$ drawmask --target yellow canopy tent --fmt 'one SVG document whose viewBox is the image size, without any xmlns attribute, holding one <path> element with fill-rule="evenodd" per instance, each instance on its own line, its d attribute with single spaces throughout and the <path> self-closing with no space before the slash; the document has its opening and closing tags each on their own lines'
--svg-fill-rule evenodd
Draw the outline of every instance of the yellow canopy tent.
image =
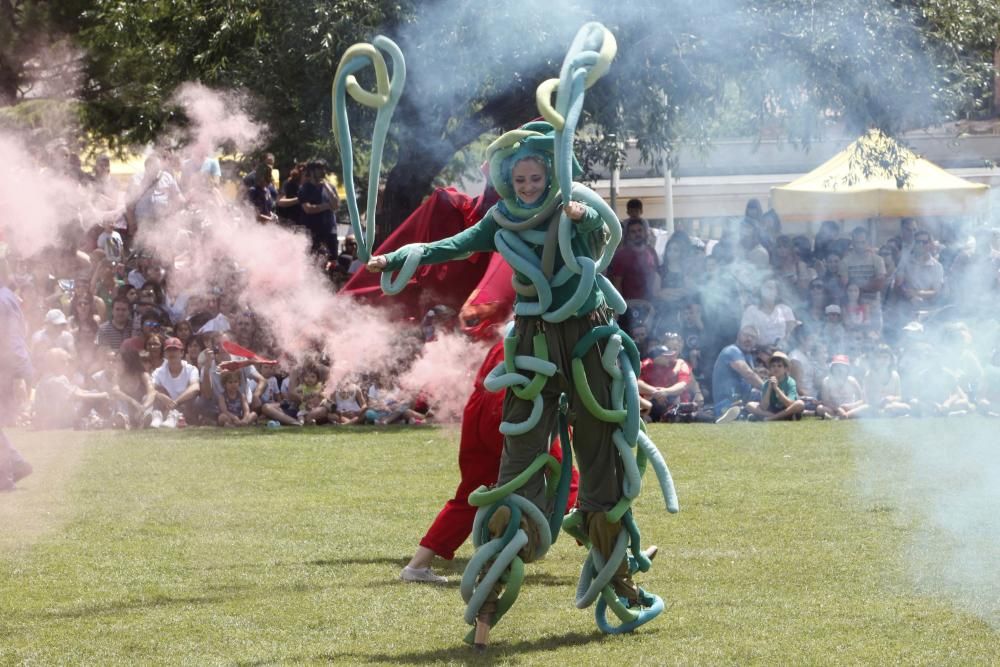
<svg viewBox="0 0 1000 667">
<path fill-rule="evenodd" d="M 830 219 L 862 219 L 878 217 L 919 217 L 976 215 L 987 210 L 989 186 L 964 180 L 919 157 L 880 133 L 870 132 L 811 172 L 785 185 L 772 188 L 770 203 L 783 221 L 818 221 Z M 848 175 L 859 170 L 851 165 L 853 156 L 863 153 L 884 154 L 886 150 L 898 153 L 907 177 L 901 188 L 892 174 L 864 176 L 860 174 L 849 184 Z"/>
</svg>

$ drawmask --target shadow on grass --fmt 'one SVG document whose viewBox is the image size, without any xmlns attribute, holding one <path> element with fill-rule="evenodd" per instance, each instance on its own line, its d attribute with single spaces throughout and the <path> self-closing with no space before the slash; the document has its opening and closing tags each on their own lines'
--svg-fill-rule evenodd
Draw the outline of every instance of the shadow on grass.
<svg viewBox="0 0 1000 667">
<path fill-rule="evenodd" d="M 66 609 L 57 609 L 33 614 L 31 616 L 60 619 L 81 618 L 120 614 L 133 611 L 178 605 L 198 605 L 219 603 L 227 601 L 237 596 L 218 594 L 206 595 L 184 596 L 154 595 L 142 598 L 128 599 L 99 604 L 92 604 Z"/>
<path fill-rule="evenodd" d="M 66 619 L 109 616 L 173 606 L 204 605 L 222 603 L 251 598 L 257 599 L 266 595 L 277 595 L 289 593 L 304 593 L 322 589 L 322 586 L 300 583 L 291 583 L 265 588 L 257 588 L 247 585 L 239 585 L 227 584 L 215 587 L 216 591 L 200 595 L 180 595 L 156 594 L 58 609 L 53 609 L 23 614 L 31 618 Z"/>
<path fill-rule="evenodd" d="M 490 664 L 496 661 L 507 663 L 514 656 L 540 652 L 567 647 L 583 646 L 603 641 L 606 636 L 595 630 L 588 633 L 577 632 L 525 641 L 506 641 L 501 638 L 491 643 L 485 653 L 477 654 L 472 647 L 458 640 L 455 646 L 433 650 L 395 654 L 375 653 L 327 653 L 309 656 L 285 656 L 269 660 L 235 663 L 240 667 L 253 667 L 278 663 L 345 662 L 356 664 L 360 663 L 379 664 L 463 664 L 467 663 Z"/>
</svg>

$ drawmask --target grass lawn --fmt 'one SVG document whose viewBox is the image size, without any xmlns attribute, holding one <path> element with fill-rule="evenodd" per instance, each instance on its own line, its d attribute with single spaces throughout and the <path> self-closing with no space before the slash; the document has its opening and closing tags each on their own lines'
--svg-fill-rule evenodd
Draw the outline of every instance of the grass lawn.
<svg viewBox="0 0 1000 667">
<path fill-rule="evenodd" d="M 37 470 L 15 493 L 0 495 L 0 664 L 269 664 L 273 663 L 422 664 L 481 662 L 500 664 L 776 664 L 827 663 L 988 664 L 1000 661 L 1000 593 L 997 589 L 999 553 L 996 421 L 910 421 L 865 426 L 840 422 L 652 427 L 652 436 L 666 454 L 679 490 L 681 514 L 666 514 L 651 472 L 636 511 L 645 542 L 661 546 L 653 568 L 638 583 L 665 598 L 667 611 L 631 636 L 607 637 L 596 631 L 592 610 L 575 610 L 572 594 L 584 553 L 564 534 L 544 561 L 528 566 L 528 579 L 514 610 L 494 629 L 489 654 L 479 659 L 465 646 L 458 578 L 472 550 L 467 543 L 454 562 L 435 565 L 453 581 L 440 587 L 404 584 L 396 578 L 424 531 L 457 484 L 457 429 L 426 427 L 377 431 L 354 428 L 232 432 L 201 430 L 132 433 L 8 432 Z"/>
</svg>

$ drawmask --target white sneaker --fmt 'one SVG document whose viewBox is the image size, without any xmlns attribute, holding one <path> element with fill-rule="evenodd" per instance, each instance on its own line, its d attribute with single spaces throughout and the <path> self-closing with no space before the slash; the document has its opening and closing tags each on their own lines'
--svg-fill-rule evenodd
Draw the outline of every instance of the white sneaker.
<svg viewBox="0 0 1000 667">
<path fill-rule="evenodd" d="M 716 419 L 715 423 L 720 424 L 727 423 L 735 420 L 741 412 L 741 407 L 734 405 L 727 409 L 721 416 Z"/>
<path fill-rule="evenodd" d="M 446 577 L 434 574 L 430 567 L 424 568 L 413 568 L 407 565 L 402 571 L 400 575 L 400 579 L 406 582 L 433 583 L 434 584 L 444 584 L 448 581 Z"/>
<path fill-rule="evenodd" d="M 163 421 L 164 421 L 162 412 L 158 410 L 152 410 L 151 417 L 150 428 L 159 428 L 163 425 Z"/>
<path fill-rule="evenodd" d="M 180 415 L 179 411 L 175 410 L 171 410 L 164 419 L 162 423 L 162 428 L 176 428 Z"/>
</svg>

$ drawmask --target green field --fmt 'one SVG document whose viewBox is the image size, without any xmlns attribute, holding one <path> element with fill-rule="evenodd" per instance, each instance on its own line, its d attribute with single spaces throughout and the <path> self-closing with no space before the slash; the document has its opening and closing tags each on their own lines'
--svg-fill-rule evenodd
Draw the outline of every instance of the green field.
<svg viewBox="0 0 1000 667">
<path fill-rule="evenodd" d="M 665 597 L 667 611 L 631 636 L 605 637 L 595 629 L 592 610 L 575 610 L 572 597 L 584 551 L 563 536 L 544 561 L 528 566 L 528 578 L 516 607 L 494 630 L 489 654 L 479 659 L 464 645 L 458 577 L 473 549 L 465 545 L 454 562 L 436 564 L 453 582 L 439 587 L 399 583 L 397 574 L 458 479 L 455 428 L 329 429 L 229 432 L 207 430 L 131 433 L 8 433 L 37 470 L 15 493 L 0 495 L 0 664 L 261 664 L 284 663 L 405 664 L 777 664 L 827 663 L 986 664 L 1000 661 L 998 483 L 996 421 L 912 421 L 863 425 L 836 422 L 653 427 L 650 433 L 665 453 L 677 483 L 682 513 L 668 516 L 651 475 L 636 510 L 645 543 L 658 543 L 661 554 L 639 584 Z"/>
</svg>

